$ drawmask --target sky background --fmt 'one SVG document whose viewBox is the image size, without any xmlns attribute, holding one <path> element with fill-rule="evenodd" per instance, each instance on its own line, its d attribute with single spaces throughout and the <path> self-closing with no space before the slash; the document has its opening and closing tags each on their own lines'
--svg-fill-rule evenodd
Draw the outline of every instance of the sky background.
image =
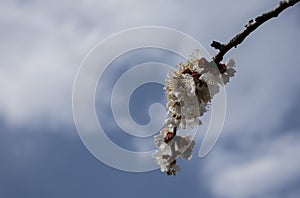
<svg viewBox="0 0 300 198">
<path fill-rule="evenodd" d="M 94 46 L 107 37 L 124 29 L 142 26 L 163 26 L 177 29 L 197 39 L 213 56 L 216 52 L 209 44 L 214 40 L 225 42 L 242 29 L 250 19 L 277 5 L 279 1 L 242 0 L 238 1 L 232 0 L 223 1 L 211 0 L 172 1 L 116 0 L 105 1 L 101 0 L 70 1 L 1 0 L 0 5 L 0 156 L 0 198 L 69 197 L 73 198 L 90 197 L 155 197 L 262 198 L 300 197 L 300 161 L 299 157 L 300 145 L 300 107 L 298 103 L 300 99 L 299 57 L 300 31 L 300 4 L 283 12 L 280 17 L 269 21 L 254 32 L 236 49 L 232 49 L 225 58 L 234 57 L 237 65 L 237 74 L 227 86 L 227 114 L 222 134 L 213 150 L 204 158 L 197 157 L 202 135 L 197 136 L 194 155 L 191 161 L 180 161 L 181 171 L 174 177 L 168 177 L 158 170 L 144 173 L 130 173 L 117 170 L 105 165 L 92 156 L 82 143 L 76 130 L 72 114 L 72 86 L 81 61 Z M 150 84 L 138 88 L 132 97 L 130 105 L 133 117 L 139 124 L 145 124 L 149 121 L 147 105 L 164 100 L 162 85 Z M 106 128 L 110 131 L 109 137 L 121 146 L 136 150 L 148 148 L 152 140 L 140 140 L 126 137 L 123 131 L 117 127 L 108 114 Z M 177 59 L 164 52 L 155 53 L 144 51 L 131 54 L 137 59 L 120 61 L 113 65 L 116 77 L 127 66 L 139 61 L 158 60 L 172 65 L 176 64 Z M 98 88 L 96 102 L 97 111 L 99 115 L 107 109 L 107 97 Z M 107 77 L 104 83 L 110 86 L 114 81 Z M 136 56 L 140 53 L 146 56 Z"/>
</svg>

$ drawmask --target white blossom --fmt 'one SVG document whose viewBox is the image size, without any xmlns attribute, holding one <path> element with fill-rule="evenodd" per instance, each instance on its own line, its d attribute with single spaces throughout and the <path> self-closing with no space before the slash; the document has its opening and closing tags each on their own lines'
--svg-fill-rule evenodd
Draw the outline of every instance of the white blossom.
<svg viewBox="0 0 300 198">
<path fill-rule="evenodd" d="M 180 169 L 178 165 L 176 165 L 176 159 L 181 158 L 189 160 L 192 155 L 192 151 L 195 143 L 190 136 L 180 136 L 176 135 L 176 129 L 193 128 L 202 124 L 201 120 L 199 119 L 209 108 L 212 98 L 220 91 L 220 87 L 228 83 L 230 78 L 234 76 L 235 72 L 235 63 L 233 59 L 229 59 L 225 64 L 219 64 L 218 66 L 212 67 L 213 63 L 209 63 L 206 59 L 202 57 L 199 50 L 195 50 L 188 61 L 184 64 L 180 62 L 173 71 L 170 71 L 167 77 L 165 89 L 168 102 L 166 106 L 168 111 L 166 119 L 164 123 L 165 127 L 159 134 L 154 137 L 154 142 L 157 149 L 152 155 L 154 157 L 162 172 L 175 175 Z"/>
<path fill-rule="evenodd" d="M 228 68 L 236 67 L 235 66 L 235 61 L 232 59 L 228 59 L 225 64 Z"/>
<path fill-rule="evenodd" d="M 158 149 L 153 153 L 152 152 L 152 156 L 156 161 L 159 166 L 160 164 L 160 168 L 162 172 L 175 171 L 175 172 L 180 170 L 179 166 L 177 166 L 174 162 L 176 159 L 181 157 L 185 159 L 190 160 L 192 155 L 192 150 L 195 144 L 195 143 L 191 138 L 190 136 L 175 136 L 170 142 L 166 143 L 164 138 L 167 132 L 167 127 L 160 132 L 160 134 L 155 136 L 155 145 L 156 145 Z"/>
</svg>

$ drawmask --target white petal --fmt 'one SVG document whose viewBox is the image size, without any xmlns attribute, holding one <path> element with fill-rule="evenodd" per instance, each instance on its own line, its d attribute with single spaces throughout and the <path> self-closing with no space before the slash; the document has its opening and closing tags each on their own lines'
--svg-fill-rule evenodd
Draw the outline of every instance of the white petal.
<svg viewBox="0 0 300 198">
<path fill-rule="evenodd" d="M 235 63 L 234 59 L 228 59 L 225 64 L 228 68 L 235 67 Z"/>
</svg>

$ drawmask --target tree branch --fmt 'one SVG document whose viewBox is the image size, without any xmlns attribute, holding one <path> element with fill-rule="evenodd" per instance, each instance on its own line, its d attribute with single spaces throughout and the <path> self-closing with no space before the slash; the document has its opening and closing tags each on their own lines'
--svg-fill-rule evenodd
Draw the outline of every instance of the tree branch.
<svg viewBox="0 0 300 198">
<path fill-rule="evenodd" d="M 223 59 L 224 56 L 231 48 L 236 47 L 243 42 L 246 37 L 252 32 L 265 22 L 269 20 L 278 16 L 281 12 L 287 8 L 292 6 L 299 2 L 300 0 L 282 0 L 277 7 L 267 12 L 266 12 L 259 16 L 254 19 L 250 20 L 243 31 L 235 35 L 229 42 L 225 44 L 221 44 L 220 42 L 214 41 L 211 44 L 211 46 L 218 50 L 220 51 L 213 57 L 214 62 L 218 65 Z"/>
</svg>

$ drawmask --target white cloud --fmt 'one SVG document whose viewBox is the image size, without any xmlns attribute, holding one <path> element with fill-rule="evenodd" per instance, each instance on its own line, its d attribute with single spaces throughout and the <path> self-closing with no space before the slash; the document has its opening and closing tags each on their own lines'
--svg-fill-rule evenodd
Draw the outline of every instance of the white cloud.
<svg viewBox="0 0 300 198">
<path fill-rule="evenodd" d="M 240 151 L 236 150 L 225 150 L 219 147 L 208 158 L 205 164 L 208 178 L 211 178 L 210 182 L 210 186 L 212 193 L 219 197 L 243 198 L 256 197 L 267 197 L 285 190 L 291 183 L 296 182 L 300 175 L 299 171 L 300 167 L 300 160 L 297 158 L 300 147 L 298 143 L 299 138 L 299 134 L 289 132 L 287 135 L 283 135 L 276 138 L 267 138 L 262 141 L 258 141 L 249 149 Z"/>
<path fill-rule="evenodd" d="M 45 119 L 53 123 L 72 123 L 71 108 L 71 98 L 72 84 L 78 67 L 85 54 L 98 42 L 111 34 L 129 27 L 144 25 L 163 25 L 177 28 L 201 39 L 208 39 L 203 42 L 209 42 L 213 39 L 228 39 L 232 34 L 241 29 L 240 25 L 235 25 L 245 22 L 236 16 L 246 12 L 245 17 L 257 13 L 251 10 L 263 10 L 271 5 L 259 2 L 241 2 L 241 6 L 233 12 L 221 12 L 227 9 L 231 9 L 233 5 L 239 5 L 234 1 L 230 1 L 216 5 L 216 1 L 201 3 L 194 1 L 188 3 L 176 1 L 157 1 L 153 2 L 132 0 L 128 2 L 118 1 L 90 1 L 53 1 L 48 3 L 31 1 L 23 3 L 16 1 L 2 2 L 1 11 L 0 63 L 1 89 L 0 112 L 8 122 L 14 124 L 39 123 Z M 230 107 L 234 116 L 243 117 L 239 122 L 235 122 L 236 118 L 229 119 L 230 126 L 238 130 L 257 115 L 256 109 L 263 109 L 269 101 L 273 98 L 276 91 L 270 92 L 264 97 L 259 98 L 256 96 L 264 93 L 264 87 L 254 88 L 257 84 L 249 85 L 251 79 L 247 78 L 248 73 L 253 74 L 260 83 L 269 85 L 266 89 L 273 86 L 267 82 L 276 78 L 265 74 L 268 68 L 261 65 L 271 64 L 278 68 L 277 60 L 269 63 L 269 59 L 273 57 L 272 52 L 267 59 L 262 56 L 258 58 L 256 66 L 253 70 L 263 69 L 262 74 L 268 77 L 259 76 L 250 70 L 243 71 L 243 68 L 249 68 L 254 61 L 249 60 L 249 56 L 244 54 L 245 48 L 241 47 L 241 51 L 235 52 L 238 62 L 238 76 L 232 83 L 233 90 L 229 95 L 234 102 Z M 248 52 L 262 42 L 266 35 L 260 35 L 251 40 L 254 45 L 249 47 L 249 38 L 247 42 Z M 248 113 L 249 108 L 240 108 L 246 106 L 252 100 L 253 113 Z M 288 48 L 281 53 L 293 63 L 288 53 Z M 278 42 L 290 44 L 293 40 L 284 41 L 280 37 Z M 263 122 L 270 123 L 274 121 L 273 116 L 268 116 L 269 120 Z M 250 90 L 244 95 L 245 87 Z M 287 85 L 283 81 L 277 85 Z M 273 31 L 275 27 L 271 26 L 270 31 Z M 244 100 L 240 95 L 248 97 Z M 288 104 L 281 105 L 284 109 Z M 239 110 L 244 110 L 240 116 Z M 222 27 L 226 23 L 228 27 Z M 291 27 L 287 25 L 287 30 Z"/>
<path fill-rule="evenodd" d="M 132 0 L 128 2 L 118 1 L 58 1 L 46 2 L 29 1 L 25 2 L 15 1 L 1 2 L 1 42 L 0 51 L 1 57 L 0 61 L 1 91 L 0 107 L 1 113 L 7 121 L 13 124 L 24 124 L 30 122 L 41 122 L 44 118 L 54 123 L 70 123 L 72 119 L 70 106 L 72 85 L 76 70 L 84 56 L 94 45 L 105 37 L 122 29 L 142 25 L 163 25 L 180 28 L 193 27 L 188 22 L 194 18 L 203 18 L 211 13 L 197 12 L 196 8 L 191 5 L 197 4 L 196 1 L 186 5 L 182 2 L 164 1 L 149 2 Z M 193 13 L 182 8 L 187 7 L 195 11 Z M 185 13 L 190 13 L 191 19 L 185 17 Z"/>
<path fill-rule="evenodd" d="M 2 44 L 0 47 L 1 58 L 0 65 L 0 87 L 1 91 L 0 106 L 0 112 L 6 121 L 12 125 L 27 124 L 33 125 L 56 124 L 72 124 L 71 101 L 72 83 L 81 60 L 92 45 L 89 36 L 85 37 L 80 32 L 76 32 L 76 28 L 74 24 L 64 24 L 58 19 L 54 19 L 42 12 L 48 10 L 47 7 L 38 7 L 34 5 L 22 5 L 10 3 L 1 7 L 4 12 L 1 12 L 1 29 L 3 32 L 0 38 Z"/>
</svg>

